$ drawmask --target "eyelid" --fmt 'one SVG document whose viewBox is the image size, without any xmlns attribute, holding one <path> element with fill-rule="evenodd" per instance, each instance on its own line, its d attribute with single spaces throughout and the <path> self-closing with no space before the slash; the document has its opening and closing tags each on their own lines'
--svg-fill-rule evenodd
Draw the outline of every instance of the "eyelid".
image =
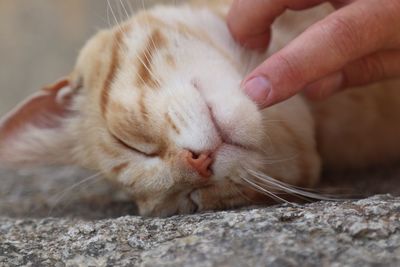
<svg viewBox="0 0 400 267">
<path fill-rule="evenodd" d="M 149 154 L 137 149 L 137 148 L 131 146 L 126 143 L 113 134 L 111 132 L 110 134 L 113 138 L 116 141 L 122 146 L 127 149 L 132 150 L 147 157 L 157 157 L 158 155 L 157 153 L 153 153 Z"/>
</svg>

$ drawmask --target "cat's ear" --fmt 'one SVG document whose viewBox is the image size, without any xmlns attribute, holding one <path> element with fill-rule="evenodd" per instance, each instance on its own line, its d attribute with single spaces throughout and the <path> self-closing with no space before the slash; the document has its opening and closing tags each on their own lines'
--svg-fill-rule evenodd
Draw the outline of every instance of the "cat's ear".
<svg viewBox="0 0 400 267">
<path fill-rule="evenodd" d="M 77 111 L 73 108 L 74 100 L 79 93 L 80 83 L 71 82 L 69 78 L 65 78 L 52 85 L 46 87 L 37 93 L 29 97 L 0 120 L 0 166 L 9 166 L 13 167 L 18 166 L 55 163 L 67 163 L 67 159 L 71 156 L 71 148 L 73 140 L 72 134 L 68 124 L 76 115 Z"/>
</svg>

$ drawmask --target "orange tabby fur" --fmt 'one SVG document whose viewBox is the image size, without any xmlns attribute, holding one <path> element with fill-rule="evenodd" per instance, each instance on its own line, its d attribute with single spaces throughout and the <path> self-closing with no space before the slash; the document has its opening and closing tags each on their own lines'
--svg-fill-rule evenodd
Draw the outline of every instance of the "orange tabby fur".
<svg viewBox="0 0 400 267">
<path fill-rule="evenodd" d="M 210 3 L 184 7 L 161 7 L 139 13 L 125 23 L 99 33 L 88 42 L 81 52 L 76 67 L 62 88 L 52 87 L 59 95 L 65 94 L 74 101 L 58 101 L 61 97 L 52 97 L 45 92 L 39 93 L 40 97 L 48 100 L 62 110 L 54 114 L 51 105 L 42 107 L 40 111 L 35 111 L 36 101 L 33 97 L 22 106 L 31 110 L 33 116 L 26 116 L 17 110 L 6 116 L 1 125 L 0 160 L 3 164 L 18 166 L 25 164 L 59 163 L 76 164 L 102 172 L 130 192 L 144 215 L 166 215 L 240 206 L 267 201 L 268 197 L 279 198 L 275 193 L 291 189 L 289 185 L 312 186 L 319 180 L 321 157 L 324 166 L 335 169 L 361 167 L 390 162 L 398 159 L 400 148 L 396 139 L 400 132 L 399 119 L 400 96 L 397 92 L 400 81 L 392 81 L 342 93 L 322 103 L 307 103 L 299 96 L 262 111 L 244 95 L 240 88 L 240 80 L 263 59 L 263 55 L 245 50 L 234 43 L 223 20 L 223 15 L 228 9 L 227 1 L 214 1 Z M 270 53 L 278 49 L 306 27 L 304 16 L 289 13 L 282 17 L 275 26 L 276 36 L 271 46 Z M 314 20 L 328 8 L 308 12 Z M 7 134 L 17 121 L 11 135 Z M 210 161 L 198 161 L 202 157 Z"/>
</svg>

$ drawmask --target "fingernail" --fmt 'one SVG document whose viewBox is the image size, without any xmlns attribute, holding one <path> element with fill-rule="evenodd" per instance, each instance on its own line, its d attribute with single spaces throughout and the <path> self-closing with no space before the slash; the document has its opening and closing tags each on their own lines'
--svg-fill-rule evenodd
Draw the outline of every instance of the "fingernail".
<svg viewBox="0 0 400 267">
<path fill-rule="evenodd" d="M 257 76 L 245 82 L 244 86 L 244 90 L 247 95 L 255 102 L 259 104 L 262 104 L 267 102 L 268 95 L 270 94 L 271 90 L 271 85 L 269 81 L 265 77 L 261 76 Z"/>
</svg>

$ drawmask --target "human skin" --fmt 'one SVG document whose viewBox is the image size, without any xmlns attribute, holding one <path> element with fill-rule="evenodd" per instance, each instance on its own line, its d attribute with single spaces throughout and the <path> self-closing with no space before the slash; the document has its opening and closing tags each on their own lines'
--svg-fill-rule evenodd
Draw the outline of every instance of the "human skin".
<svg viewBox="0 0 400 267">
<path fill-rule="evenodd" d="M 337 10 L 310 27 L 282 49 L 268 58 L 245 78 L 243 82 L 244 90 L 262 109 L 282 101 L 303 90 L 310 99 L 322 99 L 342 89 L 371 83 L 381 80 L 400 77 L 400 0 L 335 0 L 330 2 Z M 319 0 L 235 0 L 228 15 L 228 25 L 235 39 L 241 44 L 251 49 L 264 49 L 268 47 L 271 34 L 271 23 L 286 10 L 304 10 L 328 1 Z M 314 66 L 312 69 L 306 66 Z"/>
</svg>

